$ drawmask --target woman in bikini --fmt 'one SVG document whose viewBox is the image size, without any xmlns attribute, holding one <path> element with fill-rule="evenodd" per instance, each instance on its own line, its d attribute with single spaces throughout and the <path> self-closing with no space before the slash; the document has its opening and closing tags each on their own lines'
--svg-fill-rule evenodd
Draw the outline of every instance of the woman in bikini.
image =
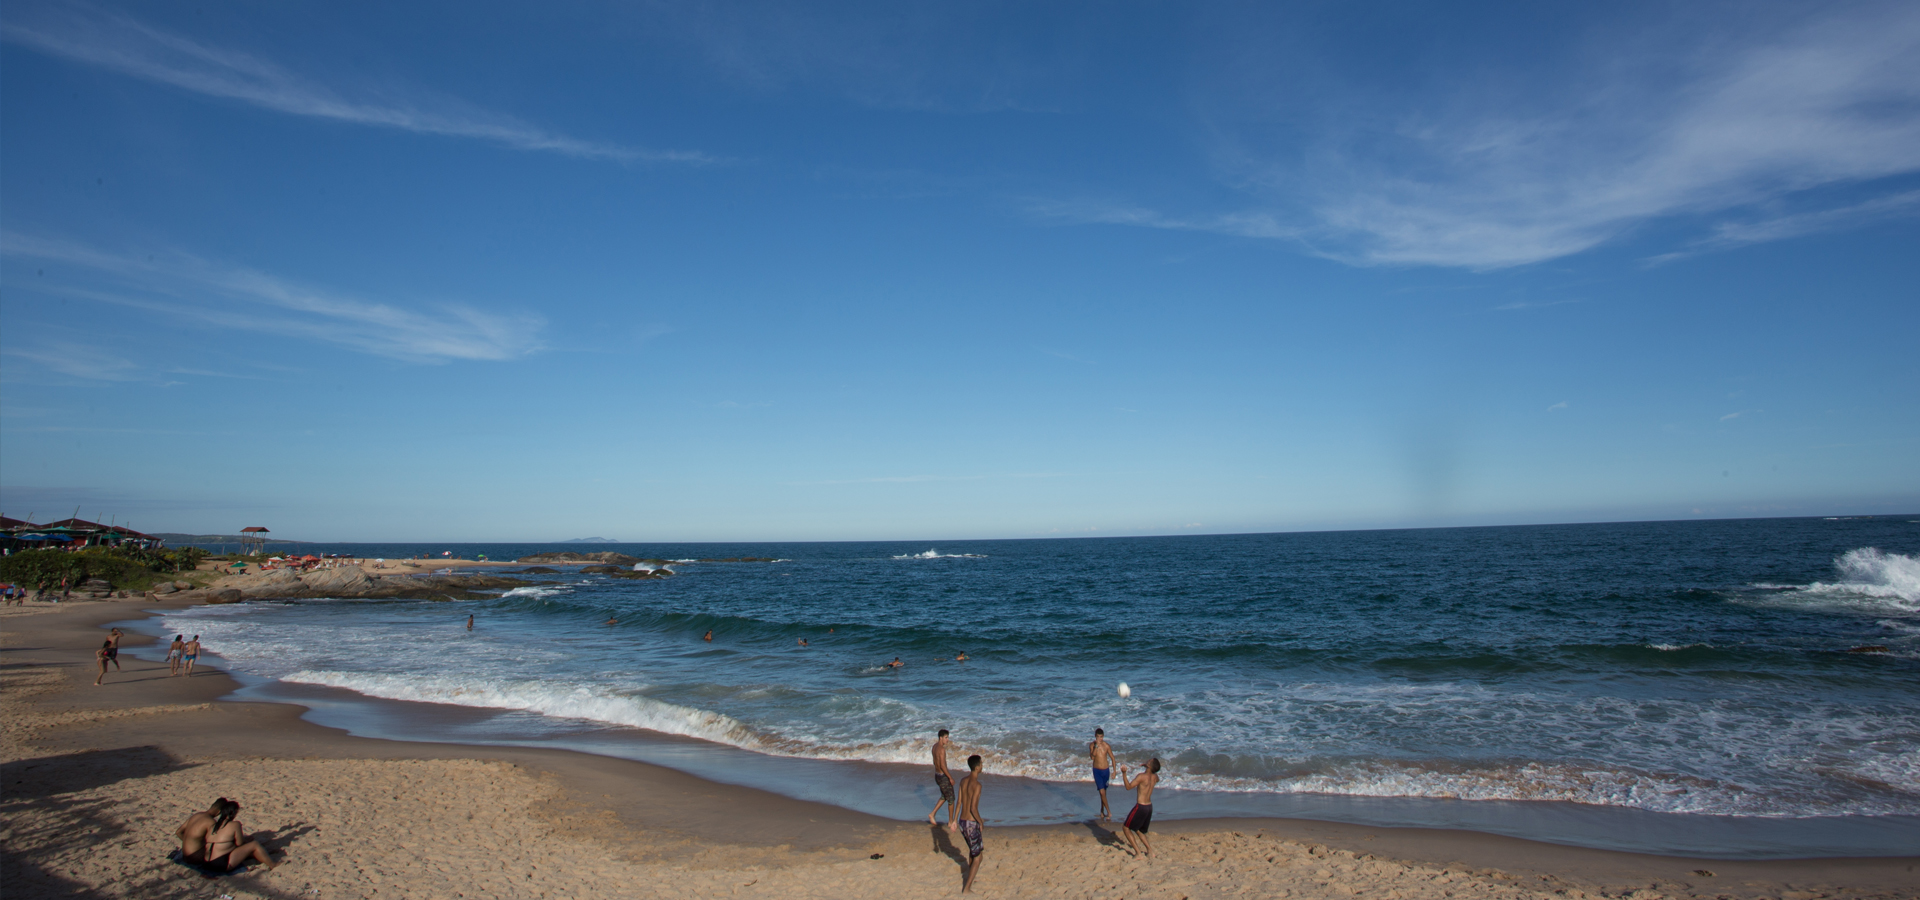
<svg viewBox="0 0 1920 900">
<path fill-rule="evenodd" d="M 179 675 L 183 657 L 185 644 L 183 635 L 176 635 L 169 647 L 167 658 L 170 668 L 170 675 Z"/>
<path fill-rule="evenodd" d="M 95 685 L 100 686 L 108 669 L 108 665 L 111 658 L 111 650 L 112 644 L 111 640 L 106 640 L 100 649 L 96 651 L 96 658 L 99 668 L 99 673 L 96 679 Z"/>
<path fill-rule="evenodd" d="M 204 868 L 219 871 L 230 871 L 249 862 L 257 862 L 269 869 L 277 866 L 258 841 L 249 839 L 245 832 L 244 825 L 235 818 L 240 807 L 236 802 L 222 798 L 215 805 L 215 815 L 210 825 L 201 857 L 197 859 L 183 853 L 189 861 Z"/>
</svg>

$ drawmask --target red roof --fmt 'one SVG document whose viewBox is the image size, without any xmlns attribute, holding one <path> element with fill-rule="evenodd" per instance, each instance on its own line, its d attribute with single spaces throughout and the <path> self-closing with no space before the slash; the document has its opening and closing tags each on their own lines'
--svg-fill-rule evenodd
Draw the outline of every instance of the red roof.
<svg viewBox="0 0 1920 900">
<path fill-rule="evenodd" d="M 255 526 L 251 527 L 242 528 L 241 533 L 268 533 L 270 530 L 264 527 Z"/>
</svg>

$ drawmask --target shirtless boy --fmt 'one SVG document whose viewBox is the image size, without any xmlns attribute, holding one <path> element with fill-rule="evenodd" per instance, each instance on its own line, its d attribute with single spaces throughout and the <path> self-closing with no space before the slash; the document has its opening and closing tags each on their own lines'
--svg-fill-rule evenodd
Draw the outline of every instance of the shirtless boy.
<svg viewBox="0 0 1920 900">
<path fill-rule="evenodd" d="M 107 659 L 111 661 L 116 672 L 123 671 L 117 659 L 120 642 L 123 636 L 122 630 L 113 627 L 107 640 Z"/>
<path fill-rule="evenodd" d="M 936 741 L 932 747 L 932 755 L 934 770 L 934 779 L 942 797 L 928 816 L 930 825 L 937 825 L 936 815 L 943 805 L 948 809 L 948 822 L 947 827 L 949 832 L 956 830 L 955 820 L 958 812 L 954 786 L 947 766 L 946 755 L 951 743 L 948 729 L 940 729 Z"/>
<path fill-rule="evenodd" d="M 984 852 L 983 823 L 978 810 L 978 802 L 981 791 L 982 756 L 976 754 L 968 757 L 969 774 L 962 782 L 959 789 L 960 830 L 968 846 L 969 858 L 968 867 L 963 883 L 963 893 L 969 893 Z"/>
<path fill-rule="evenodd" d="M 207 811 L 195 813 L 175 831 L 182 844 L 181 854 L 184 861 L 212 871 L 229 871 L 248 862 L 257 862 L 269 869 L 277 866 L 260 843 L 245 834 L 244 825 L 235 818 L 239 810 L 238 804 L 224 797 L 218 799 Z"/>
<path fill-rule="evenodd" d="M 1137 802 L 1125 820 L 1123 834 L 1134 855 L 1151 858 L 1151 847 L 1147 837 L 1152 817 L 1152 793 L 1157 782 L 1161 764 L 1157 757 L 1150 759 L 1146 769 L 1135 778 L 1127 778 L 1126 766 L 1119 766 L 1125 788 L 1137 790 Z"/>
<path fill-rule="evenodd" d="M 185 667 L 183 675 L 188 677 L 192 675 L 201 648 L 198 634 L 184 646 L 183 660 Z"/>
<path fill-rule="evenodd" d="M 1103 728 L 1095 728 L 1093 741 L 1089 745 L 1093 778 L 1100 800 L 1100 819 L 1104 821 L 1110 820 L 1110 811 L 1108 803 L 1107 792 L 1112 764 L 1112 750 L 1104 736 Z"/>
</svg>

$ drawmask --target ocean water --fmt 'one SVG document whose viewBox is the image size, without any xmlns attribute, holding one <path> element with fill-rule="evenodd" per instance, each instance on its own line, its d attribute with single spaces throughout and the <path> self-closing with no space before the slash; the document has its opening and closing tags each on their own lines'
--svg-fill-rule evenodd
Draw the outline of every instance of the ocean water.
<svg viewBox="0 0 1920 900">
<path fill-rule="evenodd" d="M 302 548 L 394 557 L 445 550 L 507 559 L 562 547 L 676 560 L 674 577 L 634 582 L 566 570 L 479 601 L 262 601 L 168 612 L 158 627 L 196 634 L 260 695 L 307 702 L 328 723 L 386 736 L 500 743 L 548 743 L 641 758 L 903 818 L 923 815 L 934 795 L 923 774 L 928 740 L 942 726 L 995 773 L 1025 783 L 1013 821 L 1049 821 L 1089 814 L 1085 742 L 1102 726 L 1124 762 L 1163 759 L 1168 786 L 1192 811 L 1284 814 L 1308 800 L 1329 817 L 1401 806 L 1388 824 L 1499 824 L 1519 809 L 1554 809 L 1553 823 L 1505 829 L 1553 839 L 1650 849 L 1625 838 L 1591 839 L 1632 819 L 1677 833 L 1711 822 L 1723 855 L 1779 855 L 1798 846 L 1794 823 L 1819 823 L 1827 852 L 1892 852 L 1920 845 L 1920 520 L 1909 516 L 1069 540 L 701 545 L 345 545 Z M 775 557 L 775 562 L 693 562 L 734 556 Z"/>
</svg>

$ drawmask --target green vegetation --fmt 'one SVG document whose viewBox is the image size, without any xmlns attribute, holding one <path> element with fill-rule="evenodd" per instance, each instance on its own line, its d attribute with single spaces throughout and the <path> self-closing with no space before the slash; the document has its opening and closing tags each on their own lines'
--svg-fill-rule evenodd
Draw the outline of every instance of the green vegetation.
<svg viewBox="0 0 1920 900">
<path fill-rule="evenodd" d="M 190 572 L 209 554 L 198 548 L 187 547 L 164 551 L 129 548 L 91 548 L 77 552 L 48 549 L 23 551 L 0 559 L 0 579 L 34 588 L 42 584 L 56 587 L 63 578 L 76 589 L 81 582 L 94 578 L 105 580 L 116 589 L 145 590 L 159 580 L 171 580 L 173 573 Z"/>
</svg>

